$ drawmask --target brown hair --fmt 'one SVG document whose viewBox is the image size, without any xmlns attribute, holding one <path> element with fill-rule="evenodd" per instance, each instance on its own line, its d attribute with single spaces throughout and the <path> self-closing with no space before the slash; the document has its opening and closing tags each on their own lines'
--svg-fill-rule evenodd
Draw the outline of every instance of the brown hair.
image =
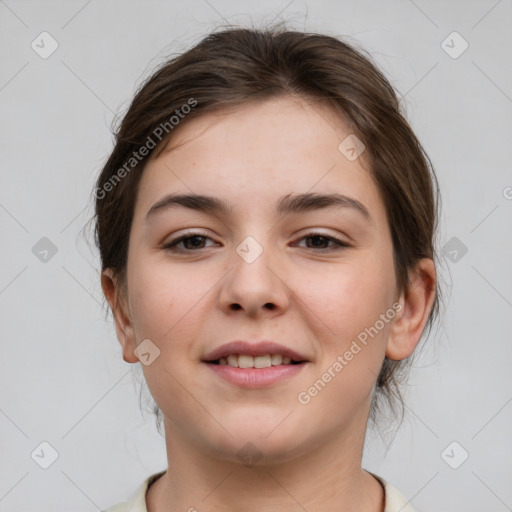
<svg viewBox="0 0 512 512">
<path fill-rule="evenodd" d="M 186 52 L 165 62 L 139 88 L 115 135 L 115 146 L 97 180 L 95 195 L 95 240 L 100 252 L 102 269 L 110 268 L 124 288 L 129 235 L 139 183 L 146 163 L 152 154 L 165 148 L 177 120 L 180 126 L 204 113 L 279 95 L 294 95 L 317 101 L 325 101 L 342 116 L 350 129 L 365 145 L 364 161 L 379 190 L 386 209 L 393 242 L 398 291 L 406 291 L 409 284 L 409 272 L 421 257 L 435 258 L 434 239 L 437 228 L 439 201 L 438 183 L 431 162 L 401 112 L 401 107 L 393 88 L 365 51 L 332 36 L 275 28 L 259 29 L 231 28 L 212 33 Z M 407 373 L 406 368 L 411 358 L 400 362 L 386 358 L 377 379 L 369 419 L 375 422 L 381 396 L 394 411 L 400 406 L 403 420 L 403 401 L 399 387 Z M 425 326 L 429 333 L 434 319 L 438 314 L 440 295 L 436 280 L 435 301 Z M 155 403 L 158 424 L 161 413 Z"/>
</svg>

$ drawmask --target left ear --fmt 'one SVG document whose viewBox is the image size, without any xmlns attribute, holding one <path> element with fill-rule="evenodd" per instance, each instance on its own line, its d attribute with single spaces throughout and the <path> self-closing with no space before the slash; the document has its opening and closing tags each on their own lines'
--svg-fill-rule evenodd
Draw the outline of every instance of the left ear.
<svg viewBox="0 0 512 512">
<path fill-rule="evenodd" d="M 385 354 L 390 360 L 401 360 L 410 356 L 419 342 L 435 299 L 436 272 L 433 260 L 429 258 L 420 259 L 415 268 L 410 274 L 410 284 L 407 290 L 401 294 L 399 301 L 402 306 L 393 323 L 390 333 Z"/>
</svg>

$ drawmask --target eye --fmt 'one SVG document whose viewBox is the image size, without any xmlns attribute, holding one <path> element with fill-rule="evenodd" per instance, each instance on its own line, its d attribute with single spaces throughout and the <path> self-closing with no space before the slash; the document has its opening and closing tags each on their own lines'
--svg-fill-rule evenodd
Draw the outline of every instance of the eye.
<svg viewBox="0 0 512 512">
<path fill-rule="evenodd" d="M 181 236 L 165 245 L 163 248 L 169 250 L 177 252 L 193 252 L 197 249 L 201 249 L 205 247 L 204 244 L 205 240 L 213 240 L 202 233 L 196 232 L 192 232 L 185 235 Z M 178 248 L 179 244 L 183 244 L 182 248 Z"/>
<path fill-rule="evenodd" d="M 328 236 L 324 234 L 320 233 L 310 233 L 298 240 L 311 240 L 313 245 L 306 248 L 318 249 L 321 251 L 332 251 L 341 250 L 350 247 L 350 245 L 334 237 Z M 328 247 L 322 246 L 329 243 L 335 244 Z"/>
<path fill-rule="evenodd" d="M 176 252 L 196 252 L 207 247 L 204 245 L 206 240 L 214 241 L 209 237 L 199 232 L 192 232 L 185 235 L 181 236 L 165 245 L 164 249 Z M 313 244 L 306 244 L 306 248 L 317 249 L 321 251 L 335 251 L 350 247 L 350 245 L 336 238 L 320 233 L 311 233 L 298 240 L 310 240 Z M 329 242 L 334 245 L 329 246 Z M 182 247 L 178 246 L 183 243 Z"/>
</svg>

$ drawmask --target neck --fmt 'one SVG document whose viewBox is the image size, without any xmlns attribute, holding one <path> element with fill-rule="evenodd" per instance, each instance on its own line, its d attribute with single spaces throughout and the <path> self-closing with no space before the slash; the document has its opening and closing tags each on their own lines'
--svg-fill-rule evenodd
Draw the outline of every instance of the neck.
<svg viewBox="0 0 512 512">
<path fill-rule="evenodd" d="M 240 463 L 221 459 L 207 454 L 195 445 L 184 439 L 165 421 L 165 430 L 167 443 L 168 469 L 149 489 L 146 496 L 148 512 L 178 511 L 225 512 L 240 510 L 264 512 L 295 512 L 300 509 L 339 512 L 383 512 L 385 499 L 383 487 L 374 477 L 360 467 L 364 440 L 364 430 L 357 437 L 351 436 L 329 440 L 303 454 L 278 464 L 257 464 L 250 467 Z"/>
</svg>

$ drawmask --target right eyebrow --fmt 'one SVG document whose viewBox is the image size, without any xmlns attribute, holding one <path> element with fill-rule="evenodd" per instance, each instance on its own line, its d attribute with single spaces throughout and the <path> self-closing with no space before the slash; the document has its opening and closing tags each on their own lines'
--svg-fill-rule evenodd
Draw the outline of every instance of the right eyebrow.
<svg viewBox="0 0 512 512">
<path fill-rule="evenodd" d="M 194 194 L 170 194 L 165 196 L 154 204 L 152 206 L 147 213 L 145 219 L 146 221 L 159 212 L 164 211 L 176 205 L 207 213 L 215 213 L 227 216 L 232 212 L 232 209 L 226 201 L 214 197 Z"/>
</svg>

